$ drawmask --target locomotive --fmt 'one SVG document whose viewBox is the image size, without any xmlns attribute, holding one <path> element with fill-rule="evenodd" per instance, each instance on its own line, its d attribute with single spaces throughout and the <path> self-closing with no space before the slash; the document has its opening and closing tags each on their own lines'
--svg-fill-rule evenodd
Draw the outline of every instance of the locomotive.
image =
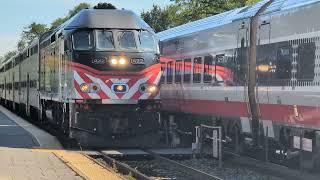
<svg viewBox="0 0 320 180">
<path fill-rule="evenodd" d="M 43 123 L 53 124 L 69 137 L 78 141 L 82 146 L 99 147 L 123 146 L 127 147 L 134 146 L 151 145 L 156 142 L 158 126 L 160 101 L 159 86 L 161 75 L 161 68 L 158 41 L 154 32 L 144 21 L 130 10 L 104 9 L 85 9 L 57 28 L 45 33 L 35 40 L 26 48 L 10 59 L 2 63 L 0 73 L 1 102 L 13 110 L 26 115 Z"/>
<path fill-rule="evenodd" d="M 320 1 L 282 0 L 273 1 L 265 0 L 254 5 L 232 10 L 164 31 L 157 34 L 160 41 L 162 71 L 163 71 L 161 90 L 162 109 L 167 120 L 169 129 L 174 129 L 172 136 L 179 140 L 171 140 L 176 145 L 186 143 L 183 139 L 190 139 L 191 132 L 195 136 L 195 126 L 202 124 L 223 127 L 223 137 L 226 141 L 225 146 L 232 148 L 238 153 L 254 152 L 249 150 L 262 150 L 268 153 L 270 158 L 275 159 L 279 156 L 289 159 L 300 153 L 312 166 L 319 165 L 320 139 L 320 98 L 319 94 L 320 86 L 320 24 L 318 20 L 320 7 Z"/>
</svg>

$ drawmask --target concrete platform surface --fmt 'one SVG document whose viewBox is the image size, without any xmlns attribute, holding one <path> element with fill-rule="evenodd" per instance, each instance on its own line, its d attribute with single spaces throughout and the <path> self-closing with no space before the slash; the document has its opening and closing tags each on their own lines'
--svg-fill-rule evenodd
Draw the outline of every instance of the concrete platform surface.
<svg viewBox="0 0 320 180">
<path fill-rule="evenodd" d="M 45 180 L 77 180 L 84 179 L 80 176 L 69 167 L 60 160 L 55 154 L 47 152 L 36 152 L 30 149 L 26 149 L 20 148 L 19 149 L 13 148 L 6 148 L 0 147 L 0 180 Z"/>
<path fill-rule="evenodd" d="M 36 147 L 50 149 L 62 149 L 62 147 L 58 140 L 53 136 L 28 122 L 10 111 L 1 106 L 0 107 L 0 147 L 26 148 Z"/>
</svg>

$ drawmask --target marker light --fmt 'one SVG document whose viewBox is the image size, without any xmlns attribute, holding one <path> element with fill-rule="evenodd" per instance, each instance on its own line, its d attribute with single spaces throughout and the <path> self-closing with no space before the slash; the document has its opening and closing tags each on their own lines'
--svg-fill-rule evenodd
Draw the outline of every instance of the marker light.
<svg viewBox="0 0 320 180">
<path fill-rule="evenodd" d="M 80 85 L 80 88 L 82 92 L 88 93 L 90 89 L 90 88 L 89 84 L 85 83 L 84 83 Z"/>
<path fill-rule="evenodd" d="M 111 58 L 111 64 L 113 65 L 117 65 L 118 64 L 118 60 L 113 58 L 112 60 Z"/>
</svg>

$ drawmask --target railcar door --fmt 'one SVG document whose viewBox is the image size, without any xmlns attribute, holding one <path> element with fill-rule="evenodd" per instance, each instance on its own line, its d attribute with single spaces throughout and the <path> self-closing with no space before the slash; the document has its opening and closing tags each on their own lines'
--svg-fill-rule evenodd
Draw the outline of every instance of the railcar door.
<svg viewBox="0 0 320 180">
<path fill-rule="evenodd" d="M 264 130 L 264 134 L 270 137 L 274 137 L 272 118 L 271 119 L 272 112 L 268 105 L 270 102 L 269 95 L 270 89 L 277 82 L 275 81 L 277 64 L 276 65 L 277 57 L 277 44 L 271 44 L 270 39 L 271 29 L 270 22 L 269 18 L 266 19 L 261 21 L 258 28 L 257 56 L 257 76 L 256 93 L 258 110 L 259 114 L 259 118 L 262 123 Z M 268 128 L 268 133 L 266 131 Z"/>
<path fill-rule="evenodd" d="M 248 83 L 247 79 L 248 73 L 247 75 L 248 69 L 248 60 L 249 56 L 248 51 L 249 41 L 248 43 L 249 33 L 249 26 L 247 21 L 247 23 L 243 22 L 238 30 L 237 46 L 236 57 L 236 63 L 234 85 L 237 92 L 237 101 L 239 101 L 241 105 L 241 107 L 237 107 L 237 109 L 240 109 L 238 113 L 241 118 L 241 129 L 243 133 L 250 133 L 251 131 L 249 117 L 251 117 L 250 112 L 251 114 L 250 109 L 248 95 Z"/>
</svg>

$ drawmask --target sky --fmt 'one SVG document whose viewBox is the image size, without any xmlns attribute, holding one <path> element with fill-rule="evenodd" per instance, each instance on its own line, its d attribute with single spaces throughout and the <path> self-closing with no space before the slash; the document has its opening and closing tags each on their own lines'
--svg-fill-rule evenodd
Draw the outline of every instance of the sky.
<svg viewBox="0 0 320 180">
<path fill-rule="evenodd" d="M 68 11 L 78 4 L 82 2 L 91 3 L 89 4 L 94 5 L 100 2 L 109 2 L 113 4 L 118 8 L 130 9 L 139 14 L 144 10 L 148 10 L 151 9 L 153 4 L 157 4 L 163 7 L 169 4 L 171 0 L 1 0 L 0 5 L 1 9 L 0 14 L 1 23 L 0 28 L 0 56 L 10 50 L 15 50 L 18 39 L 19 39 L 24 27 L 33 22 L 49 24 L 55 19 L 67 15 Z"/>
</svg>

